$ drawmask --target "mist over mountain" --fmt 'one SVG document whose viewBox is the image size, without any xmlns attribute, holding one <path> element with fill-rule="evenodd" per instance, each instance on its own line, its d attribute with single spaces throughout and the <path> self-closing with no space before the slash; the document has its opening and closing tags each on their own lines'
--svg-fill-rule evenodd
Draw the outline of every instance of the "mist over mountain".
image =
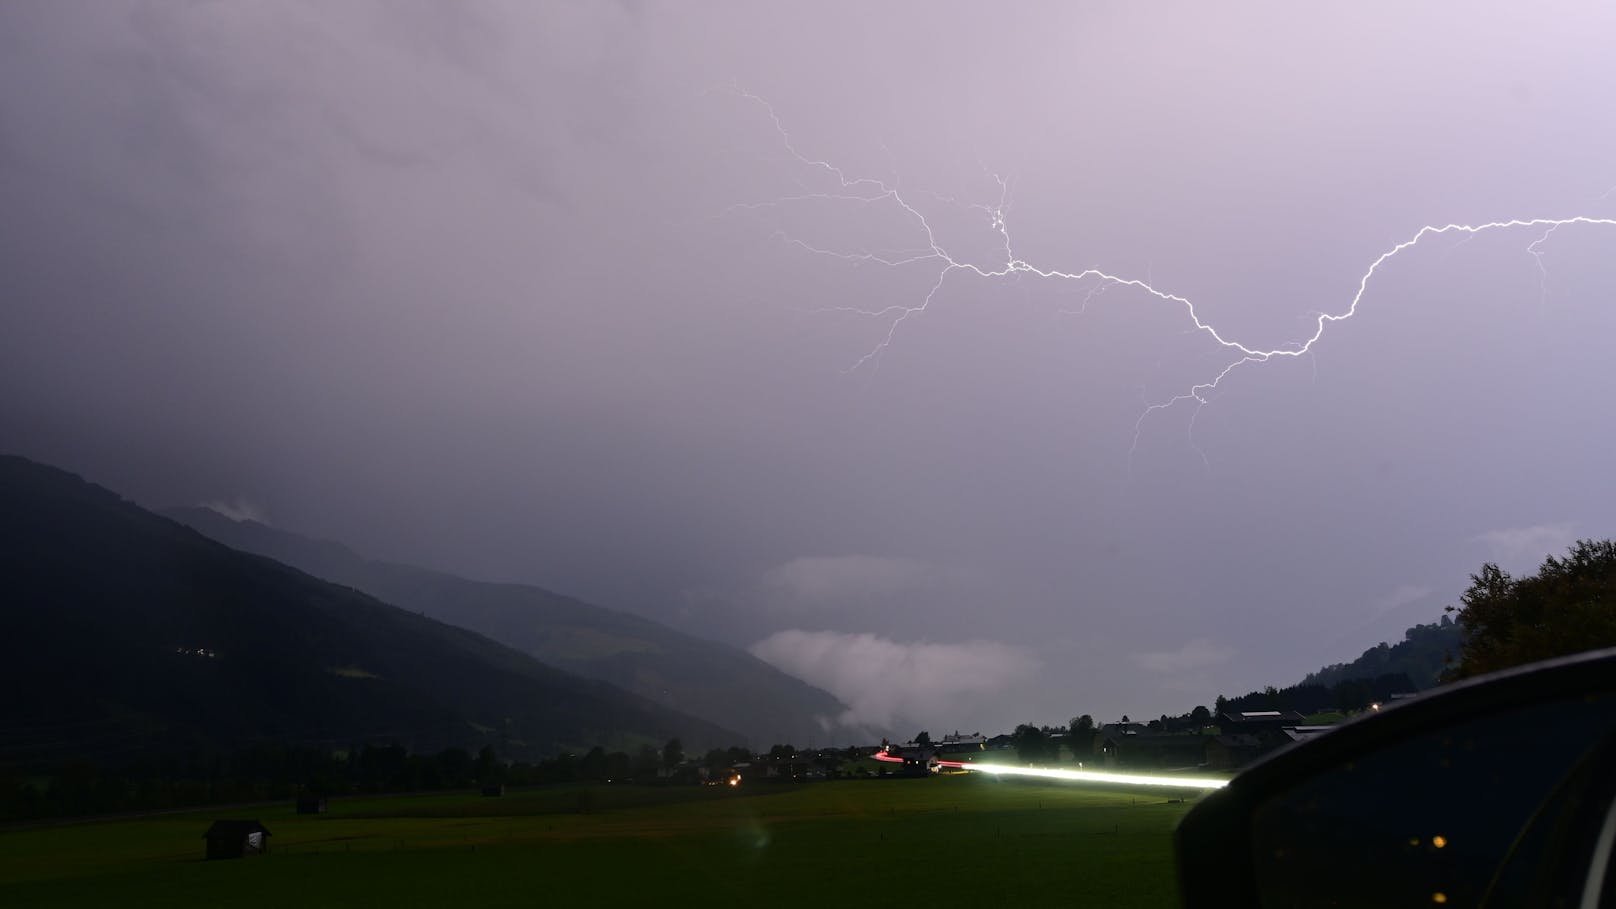
<svg viewBox="0 0 1616 909">
<path fill-rule="evenodd" d="M 740 736 L 716 724 L 675 712 L 604 683 L 571 675 L 474 633 L 406 611 L 258 555 L 239 552 L 64 471 L 13 456 L 0 456 L 0 612 L 7 630 L 0 638 L 0 684 L 8 694 L 0 708 L 0 750 L 17 762 L 60 760 L 116 761 L 165 750 L 238 748 L 260 742 L 326 744 L 336 748 L 367 742 L 396 742 L 418 752 L 493 744 L 504 756 L 530 757 L 599 744 L 619 748 L 680 737 L 689 747 L 730 743 Z"/>
<path fill-rule="evenodd" d="M 802 744 L 861 740 L 866 731 L 830 723 L 847 709 L 829 693 L 809 685 L 736 648 L 687 635 L 640 616 L 597 606 L 531 585 L 477 581 L 419 567 L 365 559 L 342 544 L 308 538 L 252 520 L 239 520 L 208 507 L 167 509 L 166 514 L 227 545 L 269 557 L 438 620 L 478 632 L 554 666 L 589 677 L 609 681 L 657 703 L 739 730 L 757 748 L 784 741 Z"/>
</svg>

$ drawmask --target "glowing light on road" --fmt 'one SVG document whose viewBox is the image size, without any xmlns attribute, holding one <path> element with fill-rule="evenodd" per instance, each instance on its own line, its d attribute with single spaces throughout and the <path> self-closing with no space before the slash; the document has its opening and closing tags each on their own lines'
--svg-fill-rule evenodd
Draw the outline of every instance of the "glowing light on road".
<svg viewBox="0 0 1616 909">
<path fill-rule="evenodd" d="M 1308 355 L 1333 323 L 1345 321 L 1356 315 L 1370 283 L 1388 261 L 1426 239 L 1442 235 L 1462 235 L 1467 239 L 1481 233 L 1521 229 L 1542 230 L 1525 248 L 1540 273 L 1540 299 L 1548 299 L 1548 279 L 1541 248 L 1561 226 L 1616 226 L 1616 218 L 1586 216 L 1514 218 L 1475 223 L 1426 224 L 1374 258 L 1360 276 L 1356 290 L 1337 312 L 1315 311 L 1313 329 L 1305 339 L 1283 347 L 1251 346 L 1226 336 L 1201 316 L 1191 299 L 1157 288 L 1151 281 L 1117 275 L 1094 267 L 1068 270 L 1036 265 L 1016 255 L 1009 226 L 1010 184 L 997 174 L 989 174 L 1000 190 L 998 201 L 973 204 L 935 195 L 932 200 L 979 213 L 997 235 L 995 261 L 975 262 L 949 252 L 914 199 L 917 193 L 902 189 L 900 180 L 851 175 L 837 164 L 801 152 L 770 102 L 736 87 L 735 94 L 762 107 L 773 124 L 781 147 L 803 168 L 823 175 L 828 188 L 731 206 L 728 212 L 778 209 L 810 201 L 852 204 L 864 208 L 889 205 L 914 232 L 897 250 L 816 246 L 780 230 L 774 236 L 807 252 L 856 264 L 896 268 L 929 267 L 937 270 L 929 290 L 917 300 L 868 309 L 851 306 L 827 306 L 821 311 L 853 314 L 886 321 L 886 330 L 878 343 L 853 364 L 848 371 L 879 363 L 880 356 L 892 346 L 904 321 L 926 312 L 951 275 L 994 279 L 1025 276 L 1089 285 L 1078 314 L 1108 288 L 1131 288 L 1184 311 L 1188 330 L 1204 335 L 1229 354 L 1226 363 L 1178 393 L 1147 405 L 1135 424 L 1132 449 L 1136 449 L 1148 418 L 1184 403 L 1194 406 L 1190 426 L 1193 433 L 1194 417 L 1226 378 L 1243 366 Z"/>
<path fill-rule="evenodd" d="M 1228 784 L 1228 780 L 1215 778 L 1121 773 L 1053 768 L 1043 768 L 971 763 L 967 762 L 938 762 L 941 767 L 956 768 L 1004 776 L 1019 776 L 1081 782 L 1090 782 L 1211 790 L 1222 788 Z"/>
</svg>

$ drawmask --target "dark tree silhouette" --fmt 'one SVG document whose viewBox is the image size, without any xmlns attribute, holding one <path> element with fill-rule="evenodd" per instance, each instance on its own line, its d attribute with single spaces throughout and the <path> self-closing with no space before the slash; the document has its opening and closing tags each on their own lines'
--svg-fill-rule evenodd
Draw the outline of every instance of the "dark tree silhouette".
<svg viewBox="0 0 1616 909">
<path fill-rule="evenodd" d="M 1536 661 L 1616 645 L 1616 541 L 1578 541 L 1563 558 L 1548 557 L 1535 575 L 1516 579 L 1489 562 L 1474 576 L 1458 607 L 1448 607 L 1464 630 L 1459 657 L 1450 674 L 1454 678 L 1463 678 Z"/>
<path fill-rule="evenodd" d="M 1068 742 L 1074 756 L 1078 760 L 1084 760 L 1093 752 L 1093 744 L 1096 733 L 1095 726 L 1092 716 L 1084 714 L 1071 719 L 1068 726 Z"/>
<path fill-rule="evenodd" d="M 1052 750 L 1049 736 L 1035 724 L 1019 724 L 1012 734 L 1012 743 L 1017 752 L 1019 759 L 1024 763 L 1042 762 L 1048 759 Z"/>
</svg>

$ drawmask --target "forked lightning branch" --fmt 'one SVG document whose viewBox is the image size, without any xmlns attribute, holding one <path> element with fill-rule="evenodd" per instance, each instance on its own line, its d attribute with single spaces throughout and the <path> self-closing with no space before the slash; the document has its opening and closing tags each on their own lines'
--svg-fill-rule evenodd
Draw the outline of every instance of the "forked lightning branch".
<svg viewBox="0 0 1616 909">
<path fill-rule="evenodd" d="M 809 254 L 889 268 L 935 268 L 927 293 L 870 308 L 843 306 L 823 307 L 821 311 L 851 313 L 887 323 L 878 342 L 849 367 L 850 372 L 876 363 L 896 341 L 905 322 L 926 312 L 952 275 L 973 275 L 986 280 L 1023 276 L 1075 283 L 1090 283 L 1082 303 L 1084 307 L 1106 289 L 1123 288 L 1137 291 L 1183 311 L 1187 330 L 1203 334 L 1228 354 L 1226 363 L 1202 379 L 1161 400 L 1147 403 L 1135 423 L 1132 449 L 1136 449 L 1147 421 L 1154 415 L 1182 404 L 1199 409 L 1230 375 L 1242 367 L 1306 355 L 1324 338 L 1331 325 L 1355 317 L 1376 275 L 1389 260 L 1432 237 L 1530 229 L 1535 237 L 1525 247 L 1545 282 L 1542 248 L 1558 228 L 1576 226 L 1616 226 L 1616 219 L 1583 215 L 1564 217 L 1518 217 L 1478 223 L 1426 224 L 1367 264 L 1353 290 L 1334 311 L 1318 311 L 1311 335 L 1289 346 L 1269 348 L 1245 344 L 1202 318 L 1193 300 L 1155 286 L 1151 281 L 1112 273 L 1096 267 L 1064 269 L 1034 263 L 1017 256 L 1008 220 L 1008 182 L 993 174 L 1000 196 L 991 203 L 967 203 L 944 197 L 933 198 L 977 214 L 997 236 L 1002 254 L 992 261 L 976 261 L 946 249 L 932 223 L 895 181 L 851 174 L 833 162 L 802 153 L 772 104 L 757 95 L 738 90 L 734 93 L 765 111 L 785 152 L 801 167 L 825 176 L 830 188 L 735 205 L 726 211 L 778 209 L 809 203 L 846 204 L 868 212 L 887 205 L 913 233 L 905 248 L 889 250 L 858 247 L 840 248 L 815 244 L 780 230 L 775 236 Z"/>
</svg>

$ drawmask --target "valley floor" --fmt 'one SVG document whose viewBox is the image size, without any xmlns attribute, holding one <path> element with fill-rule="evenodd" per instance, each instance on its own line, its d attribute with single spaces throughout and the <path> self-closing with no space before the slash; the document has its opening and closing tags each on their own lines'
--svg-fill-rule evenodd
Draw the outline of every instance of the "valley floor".
<svg viewBox="0 0 1616 909">
<path fill-rule="evenodd" d="M 1028 901 L 1034 905 L 1173 906 L 1177 900 L 1170 832 L 1188 806 L 1160 792 L 953 776 L 740 788 L 545 787 L 488 799 L 470 793 L 333 801 L 326 815 L 298 816 L 290 806 L 91 822 L 0 833 L 0 904 L 7 906 L 421 906 L 646 905 L 721 907 L 913 905 L 918 901 Z M 243 816 L 258 818 L 271 832 L 271 855 L 243 860 L 205 862 L 203 833 L 214 818 Z"/>
</svg>

